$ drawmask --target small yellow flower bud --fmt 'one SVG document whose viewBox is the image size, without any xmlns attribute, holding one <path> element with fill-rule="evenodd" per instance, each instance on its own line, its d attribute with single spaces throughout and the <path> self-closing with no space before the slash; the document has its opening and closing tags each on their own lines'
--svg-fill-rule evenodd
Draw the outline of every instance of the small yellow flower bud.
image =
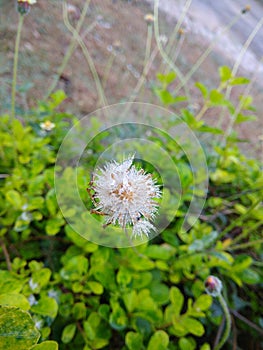
<svg viewBox="0 0 263 350">
<path fill-rule="evenodd" d="M 151 14 L 149 13 L 144 16 L 144 20 L 146 21 L 148 25 L 152 24 L 154 21 L 154 16 Z"/>
<path fill-rule="evenodd" d="M 242 14 L 244 14 L 250 11 L 251 10 L 251 6 L 249 5 L 247 5 L 243 8 L 245 9 L 242 9 L 241 13 L 242 11 Z"/>
</svg>

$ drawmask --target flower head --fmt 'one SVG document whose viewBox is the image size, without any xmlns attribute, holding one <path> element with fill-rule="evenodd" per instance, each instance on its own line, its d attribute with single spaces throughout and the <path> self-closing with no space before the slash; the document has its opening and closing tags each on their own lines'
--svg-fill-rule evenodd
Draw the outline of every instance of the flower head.
<svg viewBox="0 0 263 350">
<path fill-rule="evenodd" d="M 241 13 L 244 14 L 250 11 L 251 10 L 251 6 L 250 5 L 246 5 L 242 10 Z"/>
<path fill-rule="evenodd" d="M 55 124 L 48 120 L 42 123 L 40 123 L 40 126 L 42 130 L 47 131 L 51 131 L 54 127 L 55 129 Z"/>
<path fill-rule="evenodd" d="M 93 182 L 92 189 L 95 193 L 94 198 L 96 202 L 94 211 L 106 216 L 106 224 L 120 225 L 124 229 L 131 225 L 133 236 L 141 236 L 144 234 L 148 237 L 151 230 L 156 230 L 150 221 L 154 219 L 159 204 L 154 199 L 158 198 L 162 195 L 158 187 L 153 179 L 151 174 L 146 174 L 143 169 L 137 170 L 133 164 L 133 156 L 120 163 L 115 161 L 107 163 L 104 168 L 96 171 Z"/>
<path fill-rule="evenodd" d="M 22 15 L 24 15 L 28 14 L 30 10 L 30 6 L 36 3 L 36 0 L 17 0 L 17 8 L 18 12 Z"/>
<path fill-rule="evenodd" d="M 214 297 L 218 296 L 221 292 L 222 288 L 222 284 L 221 280 L 216 277 L 212 275 L 211 275 L 209 276 L 208 276 L 205 282 L 205 289 L 208 294 Z"/>
<path fill-rule="evenodd" d="M 154 18 L 153 14 L 149 13 L 145 15 L 144 18 L 144 19 L 148 25 L 152 24 L 154 22 Z"/>
</svg>

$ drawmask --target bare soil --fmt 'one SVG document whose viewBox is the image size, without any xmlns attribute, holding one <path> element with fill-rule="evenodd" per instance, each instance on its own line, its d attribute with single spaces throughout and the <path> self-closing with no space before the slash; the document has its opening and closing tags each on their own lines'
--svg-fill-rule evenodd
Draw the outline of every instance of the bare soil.
<svg viewBox="0 0 263 350">
<path fill-rule="evenodd" d="M 153 85 L 156 79 L 156 73 L 166 67 L 157 49 L 153 33 L 150 53 L 156 53 L 152 62 L 143 74 L 147 37 L 150 29 L 143 17 L 148 13 L 153 13 L 153 1 L 139 0 L 135 1 L 117 0 L 92 0 L 80 33 L 94 64 L 105 94 L 107 104 L 129 101 L 133 97 L 135 100 L 159 104 L 158 100 L 153 93 Z M 30 13 L 25 17 L 20 46 L 18 85 L 18 113 L 35 106 L 37 100 L 44 99 L 48 90 L 55 78 L 72 37 L 63 20 L 62 1 L 51 0 L 39 1 L 32 8 Z M 242 10 L 243 2 L 229 1 L 196 1 L 192 4 L 182 24 L 183 33 L 175 41 L 172 55 L 177 55 L 176 65 L 185 76 L 205 50 L 215 39 L 219 29 L 232 20 L 234 16 Z M 191 104 L 197 112 L 202 105 L 202 99 L 198 91 L 194 86 L 195 81 L 201 81 L 210 88 L 215 88 L 218 84 L 218 66 L 228 64 L 231 68 L 238 57 L 238 53 L 253 28 L 257 24 L 263 9 L 261 2 L 253 1 L 251 11 L 240 18 L 232 30 L 215 42 L 213 49 L 204 62 L 190 79 L 188 86 L 192 99 Z M 96 85 L 89 65 L 81 47 L 77 44 L 74 52 L 59 79 L 56 88 L 64 89 L 68 96 L 62 108 L 80 117 L 92 112 L 101 105 Z M 262 153 L 263 120 L 262 116 L 263 104 L 263 70 L 255 64 L 261 60 L 263 49 L 263 33 L 261 28 L 243 59 L 238 73 L 252 78 L 253 72 L 257 70 L 256 78 L 251 91 L 253 95 L 258 117 L 257 122 L 248 122 L 237 128 L 240 137 L 248 141 L 243 147 L 244 152 L 261 157 Z M 14 46 L 18 17 L 13 1 L 0 0 L 0 76 L 1 112 L 7 112 L 10 108 L 10 97 Z M 173 35 L 173 31 L 181 14 L 185 1 L 161 0 L 159 13 L 160 33 L 168 39 Z M 81 0 L 68 1 L 68 16 L 72 27 L 76 26 L 85 1 Z M 216 113 L 207 113 L 205 117 L 208 124 L 214 125 L 218 122 Z M 134 96 L 134 90 L 143 75 L 143 87 L 138 95 Z M 236 101 L 242 89 L 233 89 L 233 96 Z M 226 127 L 229 122 L 227 116 L 224 123 Z M 176 47 L 181 47 L 178 56 Z M 180 104 L 175 110 L 179 110 Z"/>
</svg>

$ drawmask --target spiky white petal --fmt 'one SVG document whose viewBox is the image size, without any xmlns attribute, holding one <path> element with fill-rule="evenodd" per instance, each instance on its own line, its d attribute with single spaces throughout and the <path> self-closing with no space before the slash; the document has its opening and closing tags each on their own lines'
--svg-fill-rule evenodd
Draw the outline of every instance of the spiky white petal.
<svg viewBox="0 0 263 350">
<path fill-rule="evenodd" d="M 93 185 L 93 189 L 95 193 L 95 198 L 98 203 L 95 210 L 100 212 L 106 216 L 106 224 L 120 225 L 124 229 L 128 226 L 133 226 L 133 236 L 142 236 L 144 233 L 147 237 L 151 230 L 156 230 L 149 220 L 153 220 L 158 209 L 158 203 L 154 200 L 162 195 L 151 174 L 146 174 L 143 169 L 138 170 L 132 165 L 134 157 L 133 156 L 120 163 L 114 161 L 107 163 L 103 169 L 98 169 L 95 174 Z"/>
</svg>

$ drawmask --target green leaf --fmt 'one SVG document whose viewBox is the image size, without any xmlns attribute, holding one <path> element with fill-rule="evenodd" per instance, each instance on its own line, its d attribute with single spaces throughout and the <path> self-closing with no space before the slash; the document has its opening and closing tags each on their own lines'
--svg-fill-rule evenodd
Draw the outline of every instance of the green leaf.
<svg viewBox="0 0 263 350">
<path fill-rule="evenodd" d="M 206 99 L 208 95 L 208 90 L 205 85 L 199 82 L 196 82 L 195 85 L 201 92 L 203 96 L 204 99 Z"/>
<path fill-rule="evenodd" d="M 137 307 L 138 303 L 138 299 L 137 294 L 135 290 L 133 290 L 127 293 L 123 294 L 123 300 L 126 308 L 129 312 L 133 312 L 136 307 Z"/>
<path fill-rule="evenodd" d="M 99 349 L 107 345 L 111 336 L 111 332 L 107 323 L 103 321 L 98 313 L 94 312 L 92 312 L 89 316 L 87 321 L 84 322 L 84 329 L 87 336 L 90 341 L 90 342 L 92 349 Z"/>
<path fill-rule="evenodd" d="M 251 109 L 251 106 L 253 102 L 253 97 L 250 95 L 244 95 L 240 96 L 240 102 L 243 110 L 244 109 Z"/>
<path fill-rule="evenodd" d="M 147 286 L 151 283 L 152 279 L 152 274 L 149 272 L 143 272 L 139 273 L 134 273 L 133 276 L 133 286 L 135 289 L 139 289 L 143 288 Z"/>
<path fill-rule="evenodd" d="M 121 265 L 117 274 L 117 281 L 119 285 L 126 286 L 131 283 L 132 277 L 131 271 L 128 269 L 122 266 Z"/>
<path fill-rule="evenodd" d="M 38 285 L 39 290 L 43 287 L 47 285 L 49 282 L 51 275 L 51 270 L 48 268 L 43 268 L 43 269 L 36 271 L 32 274 L 32 281 L 33 283 Z"/>
<path fill-rule="evenodd" d="M 17 308 L 0 306 L 0 349 L 7 350 L 27 350 L 37 343 L 40 336 L 40 334 L 36 328 L 33 321 L 28 313 Z"/>
<path fill-rule="evenodd" d="M 49 191 L 46 196 L 46 205 L 49 212 L 51 216 L 54 216 L 56 213 L 58 209 L 58 206 L 56 198 L 55 190 L 53 189 L 49 190 Z"/>
<path fill-rule="evenodd" d="M 227 66 L 222 66 L 220 67 L 219 68 L 219 73 L 221 81 L 221 82 L 225 82 L 229 80 L 230 80 L 231 76 L 232 78 L 232 73 L 231 69 Z"/>
<path fill-rule="evenodd" d="M 64 223 L 64 219 L 58 218 L 53 218 L 55 219 L 51 219 L 47 220 L 45 229 L 47 234 L 51 236 L 56 235 L 60 230 L 62 225 L 63 227 Z"/>
<path fill-rule="evenodd" d="M 54 341 L 45 341 L 32 347 L 30 350 L 56 350 L 60 349 L 58 347 L 58 343 Z"/>
<path fill-rule="evenodd" d="M 206 343 L 202 345 L 200 349 L 201 350 L 210 350 L 211 349 L 209 344 L 207 343 Z"/>
<path fill-rule="evenodd" d="M 151 295 L 155 302 L 162 305 L 168 302 L 169 298 L 169 288 L 164 284 L 156 282 L 153 282 L 149 287 Z"/>
<path fill-rule="evenodd" d="M 221 169 L 216 169 L 215 172 L 210 175 L 211 180 L 216 183 L 230 183 L 236 178 L 236 174 L 233 174 Z"/>
<path fill-rule="evenodd" d="M 251 81 L 247 78 L 243 77 L 234 77 L 236 78 L 232 78 L 230 82 L 230 85 L 234 86 L 235 85 L 240 85 L 247 84 Z"/>
<path fill-rule="evenodd" d="M 202 324 L 202 323 L 195 319 L 187 316 L 182 319 L 181 323 L 185 328 L 190 333 L 197 336 L 202 336 L 205 332 L 205 330 Z"/>
<path fill-rule="evenodd" d="M 124 330 L 127 326 L 128 324 L 128 320 L 125 312 L 120 306 L 116 306 L 113 311 L 110 315 L 109 322 L 112 328 L 118 331 Z"/>
<path fill-rule="evenodd" d="M 168 260 L 172 257 L 175 251 L 176 250 L 172 249 L 169 245 L 161 245 L 163 246 L 157 245 L 151 245 L 147 247 L 144 253 L 144 254 L 153 259 Z"/>
<path fill-rule="evenodd" d="M 204 311 L 209 309 L 212 303 L 212 297 L 210 295 L 204 294 L 200 296 L 199 296 L 197 300 L 194 303 L 193 308 L 197 311 Z"/>
<path fill-rule="evenodd" d="M 90 288 L 93 293 L 99 295 L 103 294 L 103 290 L 104 290 L 102 285 L 98 282 L 94 281 L 91 281 L 87 282 L 88 287 Z"/>
<path fill-rule="evenodd" d="M 260 283 L 260 275 L 255 271 L 251 269 L 246 269 L 239 273 L 239 276 L 244 283 L 251 284 L 255 284 Z"/>
<path fill-rule="evenodd" d="M 256 116 L 252 115 L 245 115 L 241 113 L 239 113 L 236 118 L 235 121 L 236 124 L 240 124 L 244 122 L 250 121 L 254 121 L 258 119 Z"/>
<path fill-rule="evenodd" d="M 39 314 L 43 316 L 48 316 L 52 318 L 55 318 L 57 314 L 58 308 L 58 306 L 56 300 L 52 298 L 46 296 L 42 296 L 38 302 L 37 304 L 32 305 L 31 310 L 33 312 L 37 314 Z"/>
<path fill-rule="evenodd" d="M 170 299 L 174 307 L 174 315 L 179 316 L 182 309 L 184 301 L 184 297 L 180 290 L 176 287 L 172 287 L 170 290 Z"/>
<path fill-rule="evenodd" d="M 77 302 L 79 303 L 75 303 L 73 307 L 72 313 L 74 317 L 74 318 L 78 320 L 83 319 L 86 317 L 86 307 L 85 303 L 81 302 Z"/>
<path fill-rule="evenodd" d="M 169 73 L 165 75 L 166 74 L 157 73 L 157 78 L 160 82 L 164 84 L 164 86 L 171 84 L 175 79 L 176 77 L 176 73 L 173 71 L 169 72 Z"/>
<path fill-rule="evenodd" d="M 174 103 L 174 98 L 172 94 L 167 90 L 156 89 L 156 93 L 159 98 L 160 98 L 161 102 L 165 105 L 169 105 Z"/>
<path fill-rule="evenodd" d="M 67 344 L 71 342 L 75 334 L 76 330 L 76 324 L 72 324 L 74 323 L 67 325 L 63 330 L 62 334 L 61 339 L 64 344 Z"/>
<path fill-rule="evenodd" d="M 207 125 L 203 125 L 201 126 L 197 129 L 201 132 L 207 132 L 213 134 L 223 134 L 223 130 L 218 128 L 212 127 Z"/>
<path fill-rule="evenodd" d="M 19 308 L 26 311 L 30 309 L 30 304 L 26 297 L 24 295 L 20 294 L 9 293 L 7 294 L 0 294 L 0 303 L 1 305 L 18 307 Z"/>
<path fill-rule="evenodd" d="M 148 342 L 147 350 L 167 350 L 169 343 L 169 338 L 168 334 L 164 331 L 162 330 L 158 330 L 160 331 L 156 331 L 150 339 L 149 344 Z"/>
<path fill-rule="evenodd" d="M 196 347 L 196 343 L 194 339 L 192 338 L 187 338 L 183 337 L 179 339 L 179 344 L 180 350 L 194 350 Z"/>
<path fill-rule="evenodd" d="M 78 281 L 81 277 L 87 273 L 88 269 L 88 259 L 81 255 L 80 255 L 73 257 L 66 263 L 65 267 L 61 269 L 60 273 L 62 278 L 66 280 L 74 281 Z"/>
<path fill-rule="evenodd" d="M 13 293 L 18 294 L 22 289 L 25 282 L 23 280 L 19 280 L 14 277 L 9 271 L 1 271 L 0 269 L 0 293 L 4 294 L 7 293 Z"/>
<path fill-rule="evenodd" d="M 252 258 L 250 256 L 243 254 L 238 256 L 237 256 L 234 262 L 234 263 L 231 268 L 231 272 L 235 272 L 242 271 L 250 266 L 253 262 Z"/>
<path fill-rule="evenodd" d="M 50 105 L 52 109 L 53 109 L 60 105 L 66 98 L 67 97 L 64 91 L 65 90 L 59 90 L 55 91 L 55 92 L 51 94 L 51 98 L 52 102 L 50 102 Z"/>
<path fill-rule="evenodd" d="M 6 197 L 7 202 L 9 202 L 14 208 L 15 209 L 21 209 L 22 207 L 22 199 L 19 193 L 20 192 L 18 192 L 14 190 L 9 190 L 11 191 L 7 191 L 5 195 Z"/>
<path fill-rule="evenodd" d="M 139 333 L 131 332 L 127 332 L 125 338 L 125 343 L 127 346 L 129 350 L 138 350 L 143 348 L 143 338 L 141 334 Z"/>
<path fill-rule="evenodd" d="M 212 104 L 213 105 L 218 106 L 216 105 L 221 105 L 225 104 L 225 102 L 224 95 L 217 90 L 211 90 L 210 93 L 210 97 L 209 95 L 210 101 Z"/>
</svg>

